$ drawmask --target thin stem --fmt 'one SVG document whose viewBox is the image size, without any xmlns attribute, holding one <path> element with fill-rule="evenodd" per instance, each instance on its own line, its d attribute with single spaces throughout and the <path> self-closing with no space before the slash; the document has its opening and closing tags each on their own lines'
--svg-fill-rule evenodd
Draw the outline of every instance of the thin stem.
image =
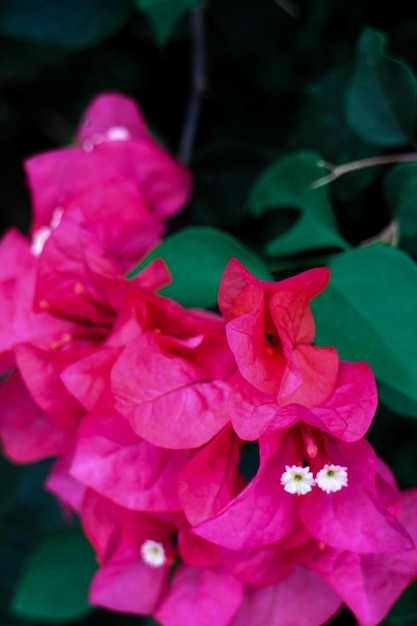
<svg viewBox="0 0 417 626">
<path fill-rule="evenodd" d="M 205 32 L 204 7 L 200 7 L 191 12 L 192 47 L 191 62 L 191 85 L 186 114 L 179 145 L 178 156 L 181 161 L 186 164 L 190 163 L 196 133 L 201 110 L 201 98 L 206 88 L 206 69 L 205 46 Z"/>
<path fill-rule="evenodd" d="M 403 153 L 405 154 L 389 155 L 366 158 L 341 165 L 337 165 L 321 160 L 317 162 L 317 166 L 329 169 L 331 173 L 315 181 L 311 185 L 312 190 L 332 182 L 344 174 L 370 167 L 387 164 L 406 162 L 413 162 L 417 161 L 417 153 Z"/>
</svg>

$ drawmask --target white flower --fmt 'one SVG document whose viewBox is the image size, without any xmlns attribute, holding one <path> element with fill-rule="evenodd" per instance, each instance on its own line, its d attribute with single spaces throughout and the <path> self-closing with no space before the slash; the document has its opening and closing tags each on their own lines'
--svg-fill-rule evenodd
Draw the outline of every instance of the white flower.
<svg viewBox="0 0 417 626">
<path fill-rule="evenodd" d="M 284 487 L 285 491 L 292 494 L 304 495 L 310 492 L 315 484 L 313 476 L 309 466 L 303 467 L 294 465 L 290 466 L 286 465 L 285 467 L 286 471 L 281 475 L 281 483 Z"/>
<path fill-rule="evenodd" d="M 153 540 L 146 540 L 141 546 L 140 551 L 143 561 L 148 565 L 155 568 L 158 568 L 166 564 L 167 559 L 166 556 L 164 546 L 160 543 Z"/>
<path fill-rule="evenodd" d="M 340 490 L 348 485 L 348 478 L 347 467 L 330 464 L 326 464 L 316 475 L 316 482 L 317 486 L 328 494 L 332 492 L 335 492 Z"/>
</svg>

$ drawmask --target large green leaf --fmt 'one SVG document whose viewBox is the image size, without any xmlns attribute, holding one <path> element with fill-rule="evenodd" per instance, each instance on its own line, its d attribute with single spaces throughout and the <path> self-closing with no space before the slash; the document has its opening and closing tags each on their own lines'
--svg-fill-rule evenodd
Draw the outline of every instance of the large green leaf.
<svg viewBox="0 0 417 626">
<path fill-rule="evenodd" d="M 385 196 L 395 216 L 399 220 L 400 228 L 400 233 L 410 236 L 417 235 L 417 163 L 406 163 L 398 165 L 390 170 L 385 178 L 384 187 Z"/>
<path fill-rule="evenodd" d="M 17 585 L 12 602 L 12 609 L 17 615 L 33 619 L 58 620 L 68 620 L 81 617 L 91 610 L 87 598 L 88 586 L 95 571 L 96 567 L 93 551 L 84 536 L 81 530 L 74 528 L 68 528 L 48 535 L 38 546 L 29 558 L 22 576 Z"/>
<path fill-rule="evenodd" d="M 347 248 L 348 244 L 339 233 L 329 196 L 328 188 L 324 186 L 314 189 L 310 188 L 312 183 L 323 176 L 323 168 L 319 167 L 320 156 L 313 151 L 300 151 L 278 160 L 261 176 L 252 189 L 249 200 L 251 212 L 256 216 L 260 216 L 269 211 L 277 211 L 281 208 L 294 208 L 300 211 L 301 215 L 294 225 L 285 233 L 276 237 L 272 236 L 266 247 L 266 252 L 272 256 L 281 256 L 318 248 L 331 247 Z"/>
<path fill-rule="evenodd" d="M 320 344 L 336 346 L 342 358 L 352 360 L 367 360 L 373 368 L 377 378 L 412 399 L 417 400 L 417 326 L 416 322 L 417 300 L 417 266 L 408 255 L 397 249 L 378 244 L 371 247 L 354 250 L 336 257 L 329 263 L 332 275 L 329 287 L 312 304 L 317 323 L 317 340 Z"/>
<path fill-rule="evenodd" d="M 396 146 L 411 142 L 413 138 L 417 100 L 417 81 L 411 69 L 403 63 L 387 55 L 385 51 L 386 39 L 384 35 L 367 27 L 361 35 L 357 47 L 357 56 L 356 69 L 352 77 L 346 96 L 346 116 L 348 124 L 365 140 L 377 146 Z"/>
<path fill-rule="evenodd" d="M 61 0 L 54 2 L 47 0 L 3 0 L 0 4 L 0 32 L 9 36 L 74 49 L 90 47 L 98 43 L 121 28 L 129 16 L 131 8 L 131 0 Z"/>
<path fill-rule="evenodd" d="M 203 4 L 204 0 L 134 0 L 136 7 L 141 11 L 147 14 L 154 30 L 156 40 L 159 45 L 164 45 L 172 33 L 177 23 L 182 16 L 189 11 Z"/>
<path fill-rule="evenodd" d="M 233 257 L 237 258 L 253 273 L 260 279 L 273 280 L 268 268 L 260 258 L 231 235 L 211 227 L 189 227 L 169 236 L 158 246 L 129 274 L 130 279 L 153 259 L 159 258 L 165 259 L 173 275 L 173 280 L 172 284 L 161 290 L 161 294 L 173 298 L 185 306 L 194 307 L 208 307 L 216 305 L 218 288 L 223 271 L 229 259 Z"/>
</svg>

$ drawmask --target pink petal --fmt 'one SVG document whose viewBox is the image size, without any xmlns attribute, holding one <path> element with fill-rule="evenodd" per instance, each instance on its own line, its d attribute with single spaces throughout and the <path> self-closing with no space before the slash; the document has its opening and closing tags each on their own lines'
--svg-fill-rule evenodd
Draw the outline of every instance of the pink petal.
<svg viewBox="0 0 417 626">
<path fill-rule="evenodd" d="M 260 442 L 260 464 L 257 474 L 247 487 L 218 513 L 207 520 L 196 525 L 193 529 L 194 534 L 232 550 L 248 549 L 271 544 L 281 540 L 289 534 L 297 520 L 297 501 L 294 497 L 283 490 L 279 483 L 286 460 L 294 455 L 294 443 L 292 438 L 286 438 L 282 443 L 280 438 L 271 436 Z M 213 462 L 218 461 L 214 457 Z"/>
<path fill-rule="evenodd" d="M 82 146 L 85 141 L 97 135 L 101 135 L 111 128 L 116 127 L 122 127 L 127 129 L 132 137 L 143 139 L 149 139 L 149 134 L 145 119 L 140 109 L 135 100 L 118 93 L 113 93 L 109 92 L 100 94 L 94 98 L 85 111 L 82 117 L 77 135 L 77 142 Z"/>
<path fill-rule="evenodd" d="M 61 373 L 74 359 L 80 353 L 69 351 L 43 351 L 29 344 L 21 344 L 15 348 L 16 361 L 24 381 L 35 401 L 56 424 L 69 432 L 73 432 L 84 414 L 84 409 L 66 388 L 60 378 Z"/>
<path fill-rule="evenodd" d="M 247 588 L 240 610 L 231 622 L 229 626 L 266 626 L 319 626 L 326 623 L 340 608 L 341 602 L 329 585 L 316 574 L 300 565 L 293 572 L 286 580 L 273 586 Z"/>
<path fill-rule="evenodd" d="M 201 569 L 182 565 L 177 569 L 167 594 L 162 603 L 155 613 L 156 619 L 162 622 L 164 626 L 183 626 L 188 623 L 197 626 L 228 626 L 232 617 L 236 612 L 242 600 L 243 585 L 234 577 L 223 569 L 217 568 L 207 568 Z"/>
<path fill-rule="evenodd" d="M 199 447 L 212 438 L 228 421 L 227 407 L 228 386 L 220 380 L 210 382 L 210 372 L 206 372 L 198 363 L 199 357 L 198 344 L 202 345 L 202 356 L 209 355 L 209 341 L 206 347 L 198 338 L 196 348 L 181 342 L 158 337 L 158 333 L 148 332 L 135 340 L 129 345 L 114 366 L 112 373 L 112 389 L 114 394 L 116 409 L 129 419 L 135 432 L 154 445 L 175 449 Z M 222 375 L 224 365 L 216 360 L 216 365 Z M 194 355 L 197 363 L 193 363 Z"/>
<path fill-rule="evenodd" d="M 184 512 L 191 524 L 195 525 L 214 516 L 225 507 L 237 494 L 237 477 L 240 454 L 240 443 L 231 428 L 229 428 L 223 431 L 194 456 L 184 468 L 178 480 L 178 490 Z"/>
<path fill-rule="evenodd" d="M 375 485 L 376 475 L 376 456 L 370 444 L 364 439 L 348 444 L 336 441 L 327 436 L 326 443 L 327 452 L 332 462 L 348 467 L 349 485 L 336 493 L 326 494 L 319 489 L 313 489 L 300 503 L 300 517 L 309 532 L 320 541 L 332 547 L 364 553 L 393 552 L 412 549 L 414 545 L 410 537 L 402 525 L 389 512 L 381 502 Z"/>
<path fill-rule="evenodd" d="M 181 509 L 176 486 L 179 473 L 188 461 L 188 455 L 183 451 L 170 451 L 156 447 L 138 438 L 131 430 L 125 419 L 114 413 L 98 412 L 85 418 L 78 432 L 76 449 L 71 469 L 71 475 L 84 484 L 94 489 L 114 502 L 130 509 L 145 511 L 175 511 Z"/>
<path fill-rule="evenodd" d="M 40 408 L 34 402 L 23 382 L 20 374 L 16 372 L 3 381 L 0 387 L 0 434 L 5 454 L 13 461 L 19 463 L 30 463 L 62 452 L 67 446 L 71 438 L 69 434 L 46 416 Z"/>
</svg>

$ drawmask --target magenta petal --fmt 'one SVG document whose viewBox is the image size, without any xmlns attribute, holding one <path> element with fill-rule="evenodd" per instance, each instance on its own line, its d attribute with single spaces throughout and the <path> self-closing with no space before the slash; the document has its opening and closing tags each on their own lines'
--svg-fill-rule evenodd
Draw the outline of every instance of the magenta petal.
<svg viewBox="0 0 417 626">
<path fill-rule="evenodd" d="M 283 374 L 278 397 L 279 404 L 299 403 L 307 407 L 313 407 L 324 401 L 334 389 L 336 384 L 339 365 L 339 358 L 335 348 L 318 347 L 306 344 L 299 344 L 294 350 Z"/>
<path fill-rule="evenodd" d="M 76 511 L 80 511 L 86 490 L 85 486 L 70 476 L 69 471 L 73 456 L 72 452 L 63 455 L 55 462 L 45 484 L 46 488 L 57 496 L 64 506 L 66 506 Z"/>
<path fill-rule="evenodd" d="M 33 269 L 36 265 L 36 258 L 31 254 L 30 247 L 30 243 L 27 238 L 22 235 L 17 229 L 12 228 L 5 233 L 0 242 L 0 281 L 3 281 L 15 278 L 22 278 L 25 273 Z"/>
<path fill-rule="evenodd" d="M 23 382 L 20 374 L 16 372 L 3 381 L 0 387 L 0 432 L 5 454 L 14 461 L 20 463 L 30 463 L 60 453 L 64 450 L 71 439 L 70 435 L 47 417 L 39 407 L 34 402 Z"/>
<path fill-rule="evenodd" d="M 357 442 L 346 444 L 327 437 L 326 442 L 327 453 L 334 463 L 348 468 L 349 485 L 337 492 L 328 494 L 316 488 L 300 501 L 300 517 L 309 532 L 320 541 L 330 546 L 355 552 L 364 553 L 392 552 L 412 549 L 414 545 L 406 530 L 385 507 L 379 497 L 376 487 L 376 455 L 369 443 L 363 439 Z"/>
<path fill-rule="evenodd" d="M 266 441 L 261 441 L 260 450 L 260 464 L 257 475 L 242 492 L 238 495 L 222 510 L 218 514 L 194 527 L 193 532 L 199 536 L 232 550 L 249 549 L 274 543 L 286 537 L 293 527 L 298 517 L 297 506 L 298 502 L 294 497 L 283 490 L 279 482 L 285 464 L 294 454 L 294 443 L 292 438 L 288 438 L 281 444 L 279 437 L 270 437 Z"/>
<path fill-rule="evenodd" d="M 220 552 L 223 559 L 224 566 L 240 580 L 244 583 L 257 586 L 260 585 L 271 585 L 285 580 L 291 573 L 299 559 L 297 554 L 294 550 L 286 549 L 284 538 L 282 545 L 276 545 L 259 547 L 248 550 L 227 550 L 221 547 Z"/>
<path fill-rule="evenodd" d="M 283 353 L 272 351 L 265 338 L 264 323 L 264 311 L 259 308 L 253 312 L 231 320 L 226 327 L 227 340 L 236 360 L 239 371 L 245 380 L 264 393 L 277 395 L 285 367 L 285 361 Z M 294 390 L 301 382 L 301 376 L 294 383 Z"/>
<path fill-rule="evenodd" d="M 311 269 L 293 277 L 277 282 L 271 282 L 259 280 L 252 274 L 236 259 L 232 258 L 227 265 L 224 271 L 219 289 L 218 303 L 220 309 L 226 321 L 250 311 L 259 304 L 259 293 L 263 291 L 270 296 L 279 291 L 298 292 L 307 292 L 309 300 L 322 292 L 330 280 L 330 270 L 325 267 Z M 256 290 L 251 289 L 255 286 Z"/>
<path fill-rule="evenodd" d="M 398 597 L 417 575 L 417 549 L 407 551 L 379 554 L 357 554 L 350 552 L 343 552 L 330 558 L 326 564 L 326 556 L 312 555 L 312 565 L 322 575 L 335 590 L 356 616 L 362 626 L 374 626 L 380 624 Z M 417 541 L 417 527 L 416 523 L 417 509 L 417 489 L 405 491 L 402 495 L 402 502 L 399 514 L 399 520 Z"/>
<path fill-rule="evenodd" d="M 321 404 L 312 408 L 311 413 L 307 412 L 303 413 L 302 420 L 328 432 L 346 442 L 358 440 L 365 435 L 371 423 L 375 413 L 378 401 L 375 379 L 370 366 L 364 362 L 353 363 L 341 361 L 340 364 L 337 384 L 332 394 Z"/>
<path fill-rule="evenodd" d="M 63 370 L 61 374 L 61 378 L 67 390 L 88 410 L 92 410 L 103 396 L 109 392 L 110 371 L 114 363 L 121 351 L 119 348 L 105 348 L 96 351 L 88 356 L 73 363 Z"/>
<path fill-rule="evenodd" d="M 79 129 L 77 135 L 77 141 L 81 146 L 87 140 L 102 135 L 112 128 L 125 128 L 132 137 L 143 139 L 149 138 L 146 121 L 135 100 L 118 93 L 113 93 L 109 92 L 100 94 L 94 98 L 85 111 L 81 120 Z"/>
<path fill-rule="evenodd" d="M 90 600 L 93 605 L 105 607 L 110 610 L 144 615 L 152 613 L 156 607 L 168 580 L 169 571 L 168 567 L 152 568 L 139 559 L 137 552 L 132 551 L 120 556 L 120 560 L 112 559 L 102 566 L 95 575 L 90 586 L 89 595 Z"/>
<path fill-rule="evenodd" d="M 191 565 L 197 567 L 207 567 L 222 566 L 222 561 L 219 552 L 219 547 L 189 532 L 188 526 L 186 530 L 181 530 L 178 536 L 178 547 L 182 559 L 187 565 Z"/>
<path fill-rule="evenodd" d="M 240 443 L 230 427 L 221 433 L 191 459 L 182 472 L 178 481 L 178 490 L 184 512 L 191 524 L 195 525 L 215 515 L 229 503 L 237 493 L 237 477 L 240 452 Z"/>
<path fill-rule="evenodd" d="M 165 626 L 183 626 L 187 624 L 194 626 L 228 626 L 232 617 L 236 612 L 242 600 L 243 586 L 237 579 L 223 569 L 217 568 L 197 568 L 181 565 L 176 571 L 166 596 L 154 615 Z"/>
<path fill-rule="evenodd" d="M 114 320 L 115 314 L 114 307 L 119 306 L 125 297 L 127 285 L 119 271 L 118 266 L 110 256 L 106 254 L 93 235 L 87 228 L 82 213 L 78 208 L 64 214 L 59 225 L 53 232 L 47 241 L 39 260 L 35 300 L 37 306 L 40 310 L 44 309 L 77 320 L 86 320 L 95 324 L 94 333 L 103 335 Z"/>
<path fill-rule="evenodd" d="M 94 489 L 114 502 L 130 509 L 145 511 L 177 511 L 181 509 L 176 486 L 179 473 L 188 461 L 188 457 L 185 451 L 172 451 L 158 448 L 138 438 L 132 431 L 125 419 L 117 414 L 96 412 L 84 419 L 77 435 L 77 443 L 73 462 L 71 468 L 71 475 L 84 484 Z"/>
<path fill-rule="evenodd" d="M 240 610 L 231 622 L 230 626 L 291 626 L 319 626 L 326 623 L 338 610 L 341 605 L 341 601 L 326 582 L 312 571 L 299 565 L 286 580 L 273 586 L 259 587 L 249 587 L 246 592 Z"/>
<path fill-rule="evenodd" d="M 116 409 L 129 419 L 135 432 L 154 445 L 175 449 L 199 447 L 212 438 L 228 421 L 227 405 L 228 393 L 228 385 L 221 380 L 209 381 L 210 373 L 192 361 L 200 345 L 204 346 L 204 341 L 198 337 L 182 342 L 162 339 L 161 347 L 158 334 L 149 332 L 131 342 L 116 363 L 112 372 L 112 388 L 115 398 Z M 192 342 L 196 344 L 193 350 Z"/>
<path fill-rule="evenodd" d="M 51 418 L 62 428 L 70 432 L 74 431 L 84 413 L 84 409 L 66 388 L 61 380 L 60 375 L 64 368 L 74 360 L 74 352 L 64 352 L 44 351 L 28 344 L 22 344 L 15 348 L 16 361 L 24 380 L 35 401 L 45 412 Z"/>
</svg>

